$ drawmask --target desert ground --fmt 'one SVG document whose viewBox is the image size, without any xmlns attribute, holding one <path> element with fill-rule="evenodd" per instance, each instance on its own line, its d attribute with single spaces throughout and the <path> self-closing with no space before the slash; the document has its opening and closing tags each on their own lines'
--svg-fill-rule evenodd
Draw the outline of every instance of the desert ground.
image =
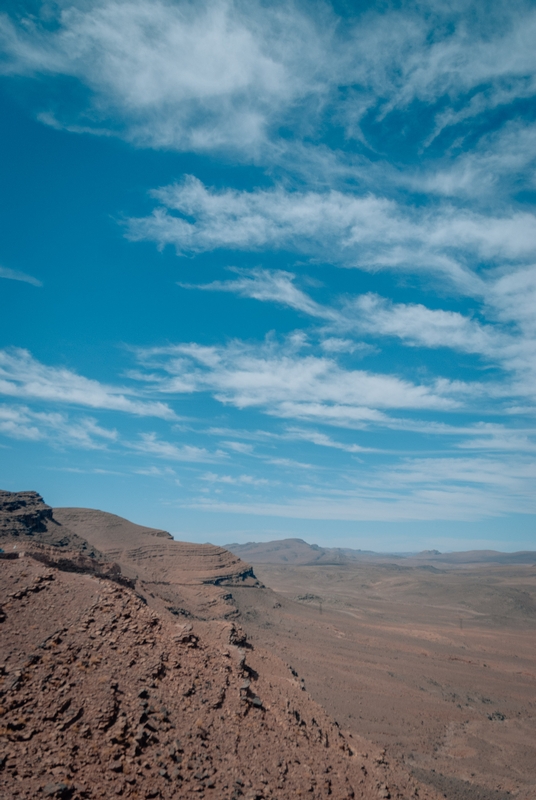
<svg viewBox="0 0 536 800">
<path fill-rule="evenodd" d="M 167 532 L 138 525 L 103 511 L 75 508 L 51 509 L 36 492 L 0 493 L 0 800 L 58 800 L 214 798 L 221 800 L 293 800 L 297 797 L 373 800 L 528 800 L 536 799 L 536 554 L 420 554 L 412 558 L 319 548 L 297 540 L 225 548 L 175 541 Z M 247 549 L 247 562 L 236 550 Z"/>
<path fill-rule="evenodd" d="M 290 664 L 303 679 L 307 691 L 346 729 L 386 747 L 388 757 L 398 757 L 418 779 L 436 788 L 450 800 L 501 800 L 510 796 L 536 799 L 536 557 L 533 563 L 500 564 L 495 557 L 446 558 L 438 567 L 438 553 L 407 559 L 365 557 L 360 561 L 329 565 L 287 563 L 305 558 L 300 548 L 286 548 L 283 561 L 280 548 L 271 549 L 260 545 L 260 563 L 255 563 L 254 546 L 248 553 L 256 575 L 269 589 L 252 592 L 239 588 L 233 591 L 245 627 L 253 643 L 261 643 Z M 531 561 L 525 553 L 519 561 Z"/>
</svg>

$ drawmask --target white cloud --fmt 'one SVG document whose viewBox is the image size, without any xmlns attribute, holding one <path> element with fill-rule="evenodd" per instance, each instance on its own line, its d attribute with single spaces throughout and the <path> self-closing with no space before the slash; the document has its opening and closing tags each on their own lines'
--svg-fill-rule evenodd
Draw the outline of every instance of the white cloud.
<svg viewBox="0 0 536 800">
<path fill-rule="evenodd" d="M 342 450 L 346 452 L 353 453 L 373 452 L 374 449 L 363 447 L 354 443 L 350 444 L 337 441 L 334 440 L 326 434 L 313 430 L 307 430 L 299 428 L 290 427 L 286 429 L 286 435 L 289 439 L 309 442 L 321 446 Z"/>
<path fill-rule="evenodd" d="M 153 477 L 171 477 L 176 479 L 176 472 L 172 468 L 168 467 L 161 468 L 154 466 L 147 468 L 134 470 L 135 474 Z"/>
<path fill-rule="evenodd" d="M 83 417 L 72 421 L 67 415 L 59 413 L 35 412 L 24 406 L 1 405 L 0 407 L 0 433 L 13 439 L 33 441 L 45 440 L 53 445 L 79 447 L 87 449 L 101 449 L 106 447 L 108 443 L 115 442 L 118 437 L 117 431 L 105 428 L 98 424 L 94 418 Z"/>
<path fill-rule="evenodd" d="M 220 445 L 233 451 L 241 454 L 248 455 L 252 454 L 254 449 L 252 445 L 243 442 L 229 441 L 223 441 Z"/>
<path fill-rule="evenodd" d="M 526 335 L 536 336 L 536 316 L 533 311 L 536 306 L 536 264 L 512 270 L 503 269 L 489 289 L 489 303 L 495 310 L 498 317 L 501 321 L 514 322 Z"/>
<path fill-rule="evenodd" d="M 353 480 L 354 486 L 349 489 L 320 490 L 316 487 L 310 487 L 309 495 L 275 502 L 236 503 L 207 500 L 201 502 L 187 503 L 189 507 L 216 512 L 236 513 L 304 519 L 375 521 L 434 520 L 482 520 L 506 514 L 536 513 L 536 501 L 533 489 L 536 476 L 536 462 L 517 456 L 505 461 L 489 458 L 429 458 L 409 459 L 395 467 L 381 467 L 368 472 L 366 476 L 357 473 Z"/>
<path fill-rule="evenodd" d="M 355 341 L 351 339 L 329 336 L 320 340 L 320 346 L 326 353 L 354 353 L 357 351 L 363 354 L 369 354 L 375 351 L 375 347 L 369 344 Z"/>
<path fill-rule="evenodd" d="M 0 394 L 20 398 L 27 398 L 56 403 L 66 403 L 94 408 L 120 411 L 140 416 L 152 416 L 168 419 L 176 418 L 174 412 L 164 403 L 130 398 L 126 394 L 134 394 L 125 388 L 106 385 L 84 377 L 66 368 L 47 366 L 34 359 L 28 351 L 17 348 L 0 350 Z"/>
<path fill-rule="evenodd" d="M 505 452 L 507 451 L 521 453 L 531 452 L 536 453 L 536 429 L 509 429 L 503 425 L 488 423 L 481 423 L 464 430 L 464 435 L 475 437 L 466 439 L 457 445 L 459 449 Z"/>
<path fill-rule="evenodd" d="M 371 333 L 397 337 L 412 345 L 435 348 L 446 347 L 467 353 L 496 354 L 498 350 L 511 343 L 511 337 L 503 334 L 492 325 L 484 325 L 457 312 L 428 308 L 421 304 L 395 304 L 373 293 L 368 293 L 348 302 L 343 314 L 345 320 L 359 330 Z"/>
<path fill-rule="evenodd" d="M 480 296 L 485 286 L 473 267 L 479 260 L 494 263 L 523 261 L 536 257 L 536 230 L 534 215 L 527 211 L 513 211 L 501 216 L 492 216 L 446 205 L 436 208 L 412 208 L 382 197 L 335 191 L 289 191 L 280 186 L 250 191 L 208 189 L 192 175 L 181 182 L 155 190 L 153 194 L 161 204 L 150 216 L 129 221 L 127 234 L 131 239 L 155 241 L 161 248 L 171 243 L 179 253 L 197 253 L 219 249 L 255 250 L 268 248 L 296 250 L 332 263 L 372 270 L 383 268 L 442 275 L 462 292 Z M 244 274 L 238 282 L 230 282 L 227 289 L 289 304 L 308 313 L 322 313 L 292 285 L 290 274 L 258 272 L 248 279 Z M 207 288 L 223 290 L 226 284 L 216 283 Z"/>
<path fill-rule="evenodd" d="M 229 268 L 240 276 L 236 279 L 224 281 L 214 281 L 208 284 L 190 284 L 178 283 L 185 288 L 235 293 L 240 296 L 259 300 L 276 302 L 313 316 L 330 318 L 332 315 L 330 309 L 320 305 L 294 285 L 296 276 L 292 273 L 281 270 L 270 270 L 259 268 L 251 269 Z"/>
<path fill-rule="evenodd" d="M 428 308 L 420 303 L 394 303 L 373 293 L 340 298 L 331 306 L 319 304 L 294 285 L 295 276 L 290 273 L 261 270 L 243 271 L 243 277 L 237 281 L 222 281 L 209 284 L 206 288 L 222 291 L 234 291 L 262 301 L 275 301 L 296 309 L 324 322 L 319 346 L 328 354 L 360 351 L 364 354 L 374 352 L 374 345 L 326 334 L 337 333 L 395 337 L 409 347 L 448 348 L 461 352 L 478 355 L 516 377 L 503 390 L 489 386 L 488 391 L 517 395 L 533 395 L 536 391 L 536 326 L 533 310 L 536 304 L 536 266 L 492 270 L 480 284 L 481 312 L 491 320 L 485 323 L 456 311 Z M 296 332 L 296 343 L 300 341 Z"/>
<path fill-rule="evenodd" d="M 262 478 L 256 478 L 253 476 L 247 474 L 243 474 L 238 476 L 224 475 L 219 475 L 215 473 L 209 472 L 200 477 L 201 479 L 210 483 L 222 483 L 232 485 L 262 486 L 275 485 L 277 482 Z"/>
<path fill-rule="evenodd" d="M 110 116 L 116 119 L 109 127 L 139 145 L 204 151 L 224 147 L 256 149 L 266 140 L 266 129 L 285 114 L 285 110 L 307 93 L 319 91 L 322 57 L 316 21 L 289 5 L 268 6 L 253 1 L 246 4 L 229 0 L 169 3 L 153 0 L 149 3 L 138 0 L 103 0 L 86 5 L 64 5 L 54 27 L 46 27 L 30 16 L 17 26 L 5 14 L 1 22 L 6 57 L 2 70 L 8 74 L 70 75 L 89 87 L 93 95 L 90 109 L 81 115 L 83 129 L 96 124 L 99 133 Z"/>
<path fill-rule="evenodd" d="M 154 389 L 164 393 L 193 392 L 209 392 L 220 402 L 241 409 L 257 407 L 269 414 L 285 418 L 314 418 L 328 422 L 347 420 L 366 422 L 381 419 L 381 409 L 404 408 L 446 410 L 457 408 L 459 401 L 456 396 L 463 394 L 464 387 L 443 380 L 430 386 L 415 384 L 392 375 L 376 374 L 363 370 L 349 370 L 341 368 L 334 359 L 303 354 L 293 341 L 280 344 L 272 339 L 258 345 L 235 341 L 220 347 L 204 347 L 190 344 L 140 350 L 138 356 Z"/>
<path fill-rule="evenodd" d="M 484 322 L 456 311 L 428 308 L 420 303 L 394 303 L 373 293 L 351 297 L 343 296 L 330 306 L 319 304 L 294 285 L 295 276 L 289 273 L 274 273 L 268 270 L 243 271 L 248 296 L 264 301 L 273 301 L 285 304 L 322 321 L 320 347 L 328 354 L 360 351 L 364 354 L 374 352 L 374 345 L 328 334 L 336 333 L 395 337 L 409 347 L 448 348 L 461 352 L 478 355 L 513 376 L 508 383 L 487 384 L 486 392 L 494 395 L 531 396 L 536 395 L 536 326 L 533 310 L 536 303 L 536 267 L 523 267 L 491 271 L 480 283 L 481 313 L 490 321 Z M 242 292 L 242 280 L 209 284 L 211 289 Z M 305 335 L 295 333 L 296 344 L 307 342 Z M 285 291 L 278 291 L 280 276 L 285 285 Z M 287 283 L 292 291 L 286 291 Z"/>
<path fill-rule="evenodd" d="M 179 445 L 172 442 L 165 441 L 158 438 L 157 434 L 151 432 L 141 434 L 139 440 L 131 442 L 128 445 L 131 449 L 140 453 L 152 455 L 165 459 L 173 461 L 198 462 L 209 462 L 217 460 L 218 456 L 210 453 L 205 448 L 184 444 Z"/>
<path fill-rule="evenodd" d="M 267 458 L 266 463 L 279 467 L 290 469 L 303 469 L 310 470 L 315 469 L 315 466 L 311 464 L 297 461 L 296 460 L 282 457 L 276 457 L 274 458 Z"/>
<path fill-rule="evenodd" d="M 0 278 L 18 281 L 25 282 L 37 287 L 42 287 L 43 285 L 41 281 L 34 277 L 23 272 L 0 266 Z"/>
<path fill-rule="evenodd" d="M 536 391 L 536 328 L 533 310 L 536 299 L 536 269 L 515 271 L 498 280 L 489 282 L 485 297 L 484 310 L 491 318 L 495 317 L 494 324 L 483 324 L 476 320 L 453 311 L 433 310 L 419 304 L 394 304 L 373 294 L 363 295 L 348 304 L 343 315 L 350 320 L 355 312 L 353 325 L 358 331 L 397 337 L 408 345 L 435 348 L 446 347 L 461 352 L 478 354 L 514 376 L 511 380 L 489 388 L 496 393 L 526 396 L 534 396 Z M 508 324 L 497 324 L 497 316 L 500 321 Z"/>
<path fill-rule="evenodd" d="M 283 124 L 302 135 L 314 135 L 324 117 L 334 115 L 350 135 L 363 139 L 360 123 L 367 112 L 378 121 L 394 109 L 406 109 L 416 100 L 438 108 L 432 134 L 534 92 L 536 14 L 530 4 L 462 5 L 429 3 L 425 8 L 404 4 L 400 9 L 353 11 L 354 20 L 341 20 L 327 4 L 269 3 L 216 0 L 198 3 L 131 0 L 97 0 L 89 4 L 61 3 L 52 25 L 29 15 L 16 21 L 3 14 L 0 30 L 5 54 L 2 69 L 6 74 L 69 76 L 79 80 L 92 91 L 90 105 L 74 119 L 61 120 L 66 125 L 102 132 L 104 127 L 141 145 L 199 150 L 229 147 L 255 155 L 272 138 L 272 158 L 286 147 L 275 131 Z"/>
<path fill-rule="evenodd" d="M 403 184 L 421 192 L 453 197 L 469 198 L 475 200 L 493 198 L 500 191 L 503 198 L 510 191 L 518 192 L 522 188 L 532 190 L 536 184 L 536 128 L 534 124 L 516 120 L 505 124 L 503 128 L 483 137 L 475 148 L 465 151 L 464 140 L 460 141 L 459 152 L 456 156 L 451 152 L 437 163 L 428 164 L 419 172 L 410 171 L 399 176 L 398 180 Z"/>
<path fill-rule="evenodd" d="M 472 20 L 467 6 L 428 4 L 427 20 L 422 12 L 413 14 L 404 9 L 379 16 L 371 15 L 371 26 L 361 41 L 365 56 L 363 67 L 376 94 L 388 98 L 383 109 L 384 116 L 393 108 L 406 108 L 415 98 L 432 104 L 440 98 L 449 99 L 454 108 L 461 97 L 466 98 L 472 89 L 480 87 L 472 106 L 472 114 L 477 115 L 484 106 L 492 108 L 504 102 L 506 87 L 510 98 L 527 95 L 527 81 L 536 71 L 536 58 L 532 44 L 536 31 L 536 13 L 529 5 L 512 4 L 508 7 L 503 4 L 471 6 Z M 436 131 L 457 121 L 455 111 L 450 119 L 448 112 L 441 111 Z"/>
</svg>

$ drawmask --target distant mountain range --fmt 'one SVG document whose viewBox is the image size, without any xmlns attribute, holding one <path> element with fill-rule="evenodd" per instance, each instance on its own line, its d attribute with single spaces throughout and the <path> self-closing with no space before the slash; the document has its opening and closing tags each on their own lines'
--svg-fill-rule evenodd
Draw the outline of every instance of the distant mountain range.
<svg viewBox="0 0 536 800">
<path fill-rule="evenodd" d="M 254 564 L 323 565 L 339 565 L 357 562 L 403 562 L 408 565 L 431 564 L 456 565 L 495 564 L 499 565 L 518 564 L 536 564 L 536 551 L 523 551 L 508 553 L 491 550 L 478 550 L 444 553 L 434 550 L 427 550 L 416 553 L 380 553 L 368 550 L 345 548 L 327 548 L 314 544 L 309 544 L 299 537 L 265 542 L 232 543 L 225 545 L 226 549 L 247 562 Z"/>
</svg>

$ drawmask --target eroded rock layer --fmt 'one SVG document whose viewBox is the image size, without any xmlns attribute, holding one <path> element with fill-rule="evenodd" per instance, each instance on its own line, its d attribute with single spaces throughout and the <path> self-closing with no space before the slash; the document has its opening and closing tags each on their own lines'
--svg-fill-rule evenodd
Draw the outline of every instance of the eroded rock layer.
<svg viewBox="0 0 536 800">
<path fill-rule="evenodd" d="M 247 582 L 258 585 L 250 566 L 224 548 L 215 546 L 175 541 L 171 535 L 165 531 L 140 526 L 118 516 L 97 510 L 72 508 L 56 508 L 54 512 L 54 518 L 107 555 L 131 568 L 145 580 L 176 581 L 182 585 L 186 584 L 197 585 L 201 584 L 228 585 Z"/>
<path fill-rule="evenodd" d="M 256 588 L 260 585 L 250 565 L 223 548 L 210 545 L 175 541 L 167 532 L 137 525 L 115 515 L 96 510 L 72 508 L 54 508 L 54 517 L 63 526 L 88 541 L 90 545 L 121 565 L 122 573 L 136 581 L 137 588 L 158 608 L 166 607 L 179 615 L 203 619 L 226 618 L 237 615 L 236 609 L 232 602 L 232 586 Z"/>
</svg>

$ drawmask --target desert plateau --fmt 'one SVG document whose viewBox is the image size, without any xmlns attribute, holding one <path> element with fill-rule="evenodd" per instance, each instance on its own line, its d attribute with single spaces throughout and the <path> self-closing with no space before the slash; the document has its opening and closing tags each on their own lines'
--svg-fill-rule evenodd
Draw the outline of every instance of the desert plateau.
<svg viewBox="0 0 536 800">
<path fill-rule="evenodd" d="M 0 667 L 0 798 L 42 798 L 247 798 L 385 798 L 433 800 L 533 800 L 536 790 L 535 648 L 536 568 L 528 552 L 517 556 L 445 557 L 433 552 L 403 558 L 348 551 L 330 552 L 298 540 L 226 548 L 175 541 L 167 532 L 143 527 L 98 510 L 48 507 L 36 492 L 1 492 L 0 497 L 1 662 Z M 248 549 L 247 563 L 236 551 Z"/>
</svg>

